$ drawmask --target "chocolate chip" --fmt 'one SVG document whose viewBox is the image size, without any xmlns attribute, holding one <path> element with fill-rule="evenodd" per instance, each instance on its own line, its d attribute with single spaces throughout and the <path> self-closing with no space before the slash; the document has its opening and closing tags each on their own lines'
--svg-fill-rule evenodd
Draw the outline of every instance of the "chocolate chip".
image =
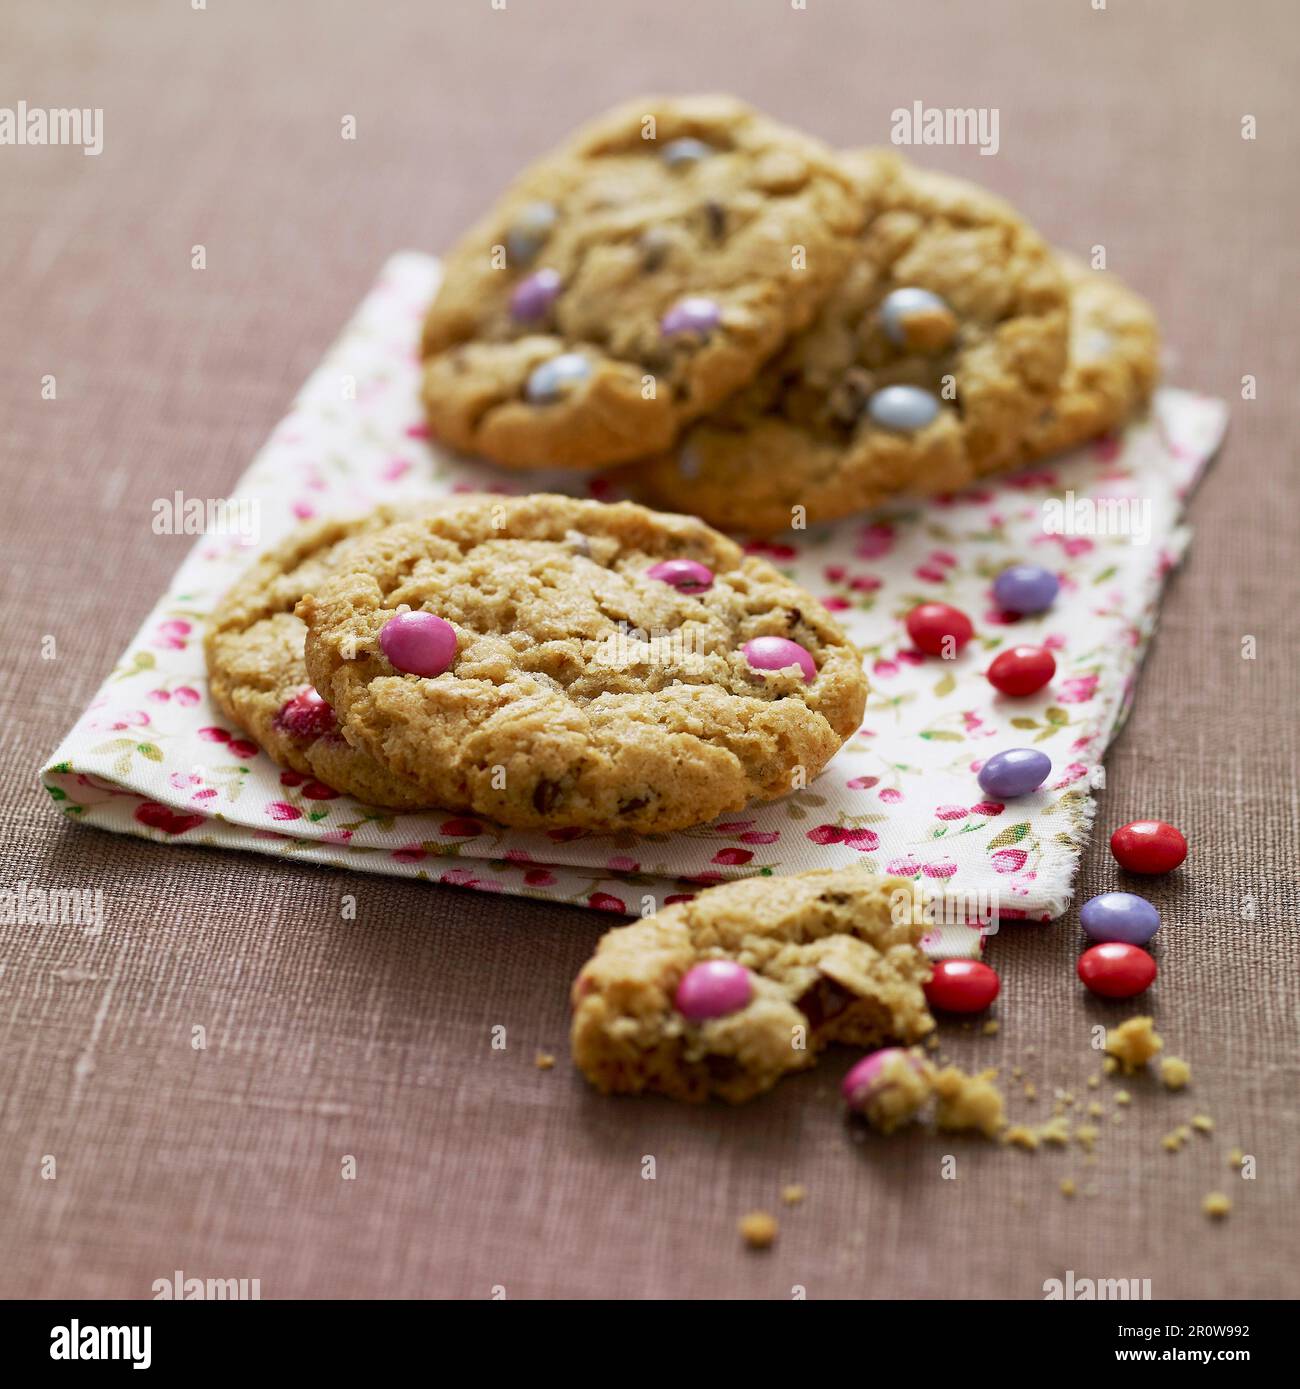
<svg viewBox="0 0 1300 1389">
<path fill-rule="evenodd" d="M 649 804 L 649 797 L 641 797 L 619 802 L 618 814 L 629 814 L 642 809 Z"/>
<path fill-rule="evenodd" d="M 709 232 L 713 239 L 719 241 L 723 239 L 726 233 L 727 225 L 727 212 L 723 205 L 714 200 L 709 200 L 704 205 L 704 209 Z"/>
<path fill-rule="evenodd" d="M 539 814 L 546 814 L 554 807 L 560 796 L 560 784 L 547 780 L 542 780 L 537 783 L 532 798 L 532 803 Z"/>
<path fill-rule="evenodd" d="M 810 1027 L 815 1031 L 844 1012 L 855 999 L 855 995 L 836 982 L 823 975 L 797 1000 L 796 1005 L 807 1017 Z"/>
</svg>

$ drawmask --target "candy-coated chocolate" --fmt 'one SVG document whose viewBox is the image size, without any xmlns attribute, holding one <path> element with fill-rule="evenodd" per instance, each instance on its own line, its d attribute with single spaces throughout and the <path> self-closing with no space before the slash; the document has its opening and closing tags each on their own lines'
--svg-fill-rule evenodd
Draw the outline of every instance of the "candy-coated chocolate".
<svg viewBox="0 0 1300 1389">
<path fill-rule="evenodd" d="M 691 137 L 684 137 L 668 142 L 663 148 L 661 156 L 665 164 L 672 168 L 679 168 L 689 166 L 709 157 L 714 153 L 713 147 L 698 139 Z"/>
<path fill-rule="evenodd" d="M 1077 964 L 1078 977 L 1092 992 L 1107 998 L 1117 999 L 1133 997 L 1147 989 L 1156 978 L 1157 966 L 1152 956 L 1137 946 L 1120 942 L 1110 942 L 1094 946 L 1081 955 Z"/>
<path fill-rule="evenodd" d="M 811 683 L 816 677 L 817 667 L 811 654 L 801 645 L 787 638 L 767 636 L 750 640 L 743 648 L 743 653 L 750 667 L 757 670 L 781 670 L 793 666 L 799 667 L 806 683 Z"/>
<path fill-rule="evenodd" d="M 683 333 L 706 333 L 717 326 L 721 317 L 721 310 L 716 301 L 702 296 L 687 296 L 677 301 L 664 315 L 660 324 L 661 332 L 665 337 Z"/>
<path fill-rule="evenodd" d="M 521 280 L 513 290 L 510 301 L 511 316 L 518 322 L 531 322 L 544 318 L 561 291 L 562 283 L 560 273 L 551 268 L 542 268 Z"/>
<path fill-rule="evenodd" d="M 905 348 L 908 344 L 907 321 L 909 317 L 921 314 L 951 316 L 951 309 L 941 297 L 929 291 L 915 287 L 902 287 L 889 293 L 881 303 L 880 308 L 881 321 L 887 336 L 897 346 Z"/>
<path fill-rule="evenodd" d="M 1024 615 L 1034 614 L 1044 611 L 1052 605 L 1059 591 L 1059 581 L 1052 572 L 1038 565 L 1016 564 L 1005 569 L 994 579 L 993 592 L 995 600 L 1002 609 Z"/>
<path fill-rule="evenodd" d="M 1043 752 L 1037 749 L 1017 748 L 1002 751 L 991 756 L 984 764 L 978 774 L 978 782 L 982 790 L 991 796 L 1004 800 L 1029 794 L 1039 788 L 1051 772 L 1051 759 Z"/>
<path fill-rule="evenodd" d="M 456 630 L 444 619 L 428 612 L 411 611 L 397 614 L 386 622 L 380 632 L 380 646 L 387 659 L 399 671 L 423 677 L 435 677 L 445 672 L 454 663 L 457 647 Z"/>
<path fill-rule="evenodd" d="M 686 559 L 673 559 L 656 563 L 646 571 L 647 577 L 663 582 L 683 593 L 692 594 L 702 592 L 710 588 L 714 581 L 714 574 L 708 567 L 697 561 Z"/>
<path fill-rule="evenodd" d="M 547 202 L 535 202 L 523 206 L 506 235 L 505 242 L 509 264 L 526 265 L 534 259 L 549 236 L 558 218 L 557 208 Z"/>
<path fill-rule="evenodd" d="M 861 1109 L 879 1088 L 880 1074 L 886 1064 L 896 1058 L 905 1059 L 916 1068 L 920 1069 L 920 1061 L 901 1048 L 887 1047 L 867 1054 L 856 1063 L 844 1077 L 841 1087 L 842 1097 L 851 1109 Z"/>
<path fill-rule="evenodd" d="M 699 1022 L 727 1015 L 745 1007 L 753 996 L 753 984 L 750 972 L 737 962 L 726 960 L 712 960 L 697 964 L 687 971 L 678 985 L 674 999 L 677 1010 L 690 1021 Z"/>
<path fill-rule="evenodd" d="M 1080 923 L 1086 934 L 1096 942 L 1122 942 L 1133 945 L 1145 945 L 1160 927 L 1160 917 L 1156 908 L 1144 898 L 1131 893 L 1116 891 L 1101 894 L 1090 899 L 1080 908 Z"/>
<path fill-rule="evenodd" d="M 973 627 L 969 618 L 958 609 L 944 603 L 924 603 L 908 612 L 905 623 L 908 634 L 917 649 L 929 655 L 944 656 L 954 655 L 964 647 L 973 635 Z"/>
<path fill-rule="evenodd" d="M 318 737 L 334 732 L 336 728 L 336 718 L 331 707 L 314 688 L 308 686 L 286 701 L 277 712 L 273 721 L 275 726 L 293 737 L 305 739 Z"/>
<path fill-rule="evenodd" d="M 569 389 L 585 381 L 591 374 L 591 363 L 579 353 L 562 353 L 542 363 L 531 372 L 525 390 L 528 399 L 534 404 L 548 404 L 557 400 Z"/>
<path fill-rule="evenodd" d="M 893 385 L 874 392 L 867 401 L 867 410 L 873 422 L 882 428 L 897 432 L 912 432 L 922 429 L 933 421 L 939 413 L 939 401 L 934 394 L 921 388 L 903 385 Z"/>
<path fill-rule="evenodd" d="M 1188 851 L 1187 840 L 1177 828 L 1165 822 L 1156 820 L 1130 822 L 1114 831 L 1109 842 L 1112 854 L 1120 865 L 1130 872 L 1150 875 L 1166 873 L 1179 866 L 1185 859 Z"/>
<path fill-rule="evenodd" d="M 1025 645 L 1018 645 L 1001 652 L 990 665 L 987 674 L 988 681 L 999 691 L 1009 696 L 1022 697 L 1038 692 L 1050 682 L 1056 672 L 1056 664 L 1051 652 L 1044 648 Z"/>
<path fill-rule="evenodd" d="M 932 1008 L 954 1013 L 976 1013 L 985 1010 L 996 998 L 1000 988 L 1000 978 L 992 968 L 980 961 L 964 959 L 946 959 L 935 962 L 931 979 L 924 987 L 926 998 Z"/>
</svg>

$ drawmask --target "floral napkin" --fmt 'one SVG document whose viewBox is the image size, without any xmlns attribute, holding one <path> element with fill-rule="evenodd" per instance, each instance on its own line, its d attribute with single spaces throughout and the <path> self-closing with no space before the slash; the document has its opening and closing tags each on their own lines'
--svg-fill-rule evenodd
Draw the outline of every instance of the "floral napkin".
<svg viewBox="0 0 1300 1389">
<path fill-rule="evenodd" d="M 911 879 L 936 924 L 926 942 L 933 955 L 972 954 L 999 921 L 1055 918 L 1065 910 L 1102 781 L 1101 758 L 1127 713 L 1165 579 L 1188 545 L 1181 504 L 1223 436 L 1225 404 L 1168 388 L 1158 394 L 1149 418 L 1068 457 L 969 492 L 750 545 L 834 610 L 864 653 L 872 688 L 862 729 L 807 790 L 688 831 L 656 836 L 508 830 L 464 815 L 382 813 L 276 765 L 237 729 L 223 723 L 207 698 L 202 646 L 204 616 L 252 558 L 305 518 L 358 512 L 378 503 L 468 489 L 582 491 L 605 499 L 616 494 L 617 477 L 513 474 L 444 455 L 429 444 L 417 397 L 419 324 L 440 275 L 436 259 L 397 254 L 192 552 L 108 679 L 41 772 L 56 808 L 78 821 L 167 843 L 197 843 L 639 914 L 725 879 L 854 864 Z M 923 599 L 951 602 L 973 617 L 978 635 L 954 661 L 925 657 L 911 648 L 900 617 Z M 1049 753 L 1053 770 L 1040 792 L 1004 805 L 982 794 L 975 776 L 981 761 L 1002 748 L 1028 745 Z M 1058 677 L 1041 695 L 1015 700 L 997 695 L 982 674 L 1000 648 L 1026 640 L 1054 651 Z M 1014 619 L 996 609 L 989 586 L 1000 568 L 1017 561 L 1039 562 L 1059 574 L 1061 595 L 1042 616 Z"/>
</svg>

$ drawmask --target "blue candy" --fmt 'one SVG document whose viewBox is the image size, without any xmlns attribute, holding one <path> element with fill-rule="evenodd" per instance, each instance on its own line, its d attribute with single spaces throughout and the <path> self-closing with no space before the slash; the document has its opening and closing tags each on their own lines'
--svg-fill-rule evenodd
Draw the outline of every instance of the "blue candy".
<svg viewBox="0 0 1300 1389">
<path fill-rule="evenodd" d="M 534 259 L 549 236 L 558 218 L 557 210 L 552 204 L 545 202 L 535 202 L 523 206 L 506 235 L 505 242 L 509 261 L 516 266 L 529 264 Z"/>
<path fill-rule="evenodd" d="M 588 360 L 579 353 L 564 353 L 545 361 L 533 370 L 528 379 L 525 389 L 525 393 L 529 401 L 536 404 L 544 404 L 556 401 L 571 387 L 584 381 L 591 375 L 591 366 Z"/>
<path fill-rule="evenodd" d="M 1042 612 L 1051 606 L 1059 592 L 1059 583 L 1055 575 L 1048 570 L 1037 565 L 1017 564 L 1004 569 L 994 581 L 993 592 L 996 601 L 1002 609 L 1024 615 Z"/>
<path fill-rule="evenodd" d="M 1028 794 L 1038 789 L 1050 773 L 1052 765 L 1049 757 L 1040 750 L 1026 748 L 1015 748 L 996 753 L 987 760 L 978 775 L 978 783 L 983 791 L 1001 800 L 1010 799 Z"/>
<path fill-rule="evenodd" d="M 911 287 L 904 287 L 890 292 L 881 303 L 879 312 L 886 335 L 897 346 L 906 346 L 907 340 L 905 321 L 911 315 L 924 312 L 949 312 L 948 307 L 942 298 L 927 290 Z"/>
<path fill-rule="evenodd" d="M 712 147 L 704 142 L 691 137 L 683 137 L 667 143 L 660 154 L 664 163 L 673 168 L 694 164 L 712 155 L 714 151 Z"/>
<path fill-rule="evenodd" d="M 1086 934 L 1095 942 L 1119 942 L 1135 945 L 1145 945 L 1159 929 L 1160 917 L 1156 908 L 1144 898 L 1127 892 L 1107 892 L 1094 897 L 1084 904 L 1080 911 L 1080 922 Z"/>
<path fill-rule="evenodd" d="M 931 423 L 939 413 L 939 401 L 931 392 L 913 386 L 893 385 L 874 392 L 869 399 L 866 407 L 873 422 L 883 428 L 899 432 L 914 432 Z"/>
</svg>

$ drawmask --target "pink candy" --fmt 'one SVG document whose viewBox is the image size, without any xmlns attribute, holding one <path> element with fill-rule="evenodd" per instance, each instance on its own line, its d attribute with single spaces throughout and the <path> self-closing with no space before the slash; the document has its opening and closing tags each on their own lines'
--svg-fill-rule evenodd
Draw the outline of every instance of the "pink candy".
<svg viewBox="0 0 1300 1389">
<path fill-rule="evenodd" d="M 713 584 L 714 574 L 708 567 L 699 562 L 687 559 L 672 559 L 655 564 L 646 571 L 647 577 L 663 582 L 683 593 L 690 594 L 705 591 Z"/>
<path fill-rule="evenodd" d="M 915 1059 L 899 1048 L 884 1048 L 868 1054 L 853 1066 L 844 1078 L 841 1088 L 842 1097 L 851 1109 L 860 1110 L 879 1091 L 881 1083 L 881 1072 L 886 1063 L 895 1058 L 903 1057 L 915 1065 Z"/>
<path fill-rule="evenodd" d="M 276 714 L 273 721 L 277 728 L 295 738 L 310 739 L 326 735 L 335 730 L 336 722 L 332 708 L 318 693 L 315 689 L 309 686 L 300 691 L 285 703 Z"/>
<path fill-rule="evenodd" d="M 674 999 L 677 1010 L 689 1021 L 699 1022 L 727 1015 L 745 1007 L 752 997 L 753 985 L 749 970 L 734 961 L 713 960 L 694 965 L 680 981 Z"/>
<path fill-rule="evenodd" d="M 795 666 L 801 670 L 805 682 L 810 683 L 816 678 L 817 668 L 812 656 L 802 645 L 786 638 L 766 636 L 753 639 L 745 644 L 742 652 L 750 666 L 757 670 L 780 670 Z"/>
<path fill-rule="evenodd" d="M 380 647 L 391 664 L 399 671 L 423 677 L 433 677 L 444 673 L 453 663 L 457 650 L 457 635 L 451 624 L 436 615 L 421 611 L 398 613 L 386 623 L 380 633 Z"/>
</svg>

